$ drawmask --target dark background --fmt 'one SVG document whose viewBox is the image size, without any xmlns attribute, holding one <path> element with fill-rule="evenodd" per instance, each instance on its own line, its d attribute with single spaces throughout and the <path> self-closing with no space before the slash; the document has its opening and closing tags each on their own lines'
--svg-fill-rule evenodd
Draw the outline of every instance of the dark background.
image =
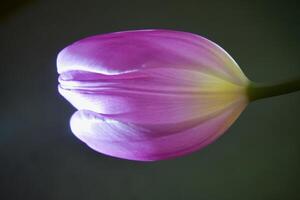
<svg viewBox="0 0 300 200">
<path fill-rule="evenodd" d="M 171 1 L 118 1 L 114 0 L 108 1 L 95 0 L 91 1 L 35 0 L 31 1 L 9 1 L 0 3 L 0 59 L 1 80 L 0 143 L 0 199 L 40 200 L 109 200 L 113 199 L 148 200 L 184 199 L 191 200 L 265 200 L 300 199 L 300 134 L 299 130 L 300 94 L 296 93 L 255 102 L 249 106 L 227 133 L 216 142 L 204 149 L 191 155 L 176 159 L 151 163 L 135 162 L 108 157 L 91 150 L 72 134 L 69 127 L 69 119 L 75 109 L 57 93 L 56 55 L 63 47 L 83 37 L 102 33 L 132 29 L 163 28 L 187 31 L 202 35 L 214 41 L 226 49 L 236 60 L 249 78 L 256 81 L 265 81 L 280 80 L 300 75 L 300 20 L 299 3 L 287 1 L 283 4 L 273 1 L 186 1 L 175 0 Z"/>
</svg>

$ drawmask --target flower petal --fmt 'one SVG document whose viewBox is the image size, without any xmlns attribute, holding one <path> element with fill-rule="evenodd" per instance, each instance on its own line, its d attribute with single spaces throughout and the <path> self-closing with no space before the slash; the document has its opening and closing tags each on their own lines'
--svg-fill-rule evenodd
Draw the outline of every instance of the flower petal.
<svg viewBox="0 0 300 200">
<path fill-rule="evenodd" d="M 182 130 L 178 129 L 167 135 L 162 135 L 155 130 L 140 124 L 126 123 L 107 118 L 99 114 L 85 110 L 77 111 L 72 117 L 70 123 L 73 133 L 81 140 L 93 149 L 101 153 L 120 158 L 144 161 L 150 161 L 166 159 L 183 155 L 199 150 L 215 140 L 232 124 L 239 115 L 246 105 L 243 104 L 237 104 L 216 116 L 206 120 L 191 128 Z"/>
<path fill-rule="evenodd" d="M 79 110 L 72 117 L 70 122 L 73 133 L 92 148 L 99 152 L 113 156 L 127 159 L 148 161 L 165 159 L 180 156 L 198 150 L 218 138 L 233 122 L 247 105 L 246 90 L 249 81 L 232 58 L 220 47 L 214 43 L 200 36 L 184 32 L 164 30 L 142 30 L 113 33 L 95 36 L 81 40 L 67 47 L 59 53 L 57 63 L 60 84 L 58 88 L 60 93 Z"/>
<path fill-rule="evenodd" d="M 245 91 L 244 87 L 225 81 L 217 77 L 196 71 L 173 69 L 152 69 L 148 70 L 143 70 L 143 72 L 131 73 L 118 78 L 107 78 L 107 76 L 101 75 L 90 76 L 88 81 L 84 76 L 82 80 L 77 78 L 79 72 L 71 74 L 66 77 L 60 79 L 61 86 L 59 88 L 60 93 L 68 100 L 79 110 L 83 109 L 92 111 L 103 114 L 112 118 L 128 122 L 153 124 L 176 123 L 189 120 L 206 118 L 208 116 L 213 115 L 223 110 L 227 107 L 239 101 L 247 101 L 243 95 Z"/>
<path fill-rule="evenodd" d="M 217 75 L 224 79 L 240 84 L 244 82 L 246 78 L 234 60 L 220 47 L 214 43 L 200 36 L 194 34 L 183 32 L 167 30 L 141 30 L 139 31 L 127 31 L 94 36 L 79 41 L 67 47 L 59 53 L 57 61 L 58 71 L 60 73 L 77 70 L 81 71 L 92 72 L 108 75 L 115 75 L 151 68 L 174 68 L 198 70 Z"/>
</svg>

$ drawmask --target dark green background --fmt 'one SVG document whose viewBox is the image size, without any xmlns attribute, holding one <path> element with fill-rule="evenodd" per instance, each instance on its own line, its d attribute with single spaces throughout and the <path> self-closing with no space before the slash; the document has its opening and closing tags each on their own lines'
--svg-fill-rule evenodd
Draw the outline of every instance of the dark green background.
<svg viewBox="0 0 300 200">
<path fill-rule="evenodd" d="M 300 75 L 300 19 L 299 4 L 291 1 L 280 3 L 273 1 L 182 1 L 178 0 L 168 1 L 102 1 L 98 0 L 88 1 L 36 0 L 14 5 L 14 1 L 7 2 L 10 6 L 1 5 L 0 38 L 1 77 L 0 148 L 0 199 L 41 200 L 109 200 L 113 199 L 130 200 L 180 200 L 265 200 L 300 199 L 300 134 L 299 130 L 300 100 L 299 93 L 259 101 L 250 105 L 225 135 L 208 147 L 191 155 L 176 159 L 151 163 L 145 163 L 122 160 L 105 156 L 90 149 L 73 136 L 69 128 L 69 118 L 75 110 L 57 92 L 56 55 L 63 47 L 85 36 L 109 32 L 133 29 L 162 28 L 181 30 L 202 35 L 214 41 L 223 47 L 233 56 L 250 79 L 258 81 L 281 80 Z"/>
</svg>

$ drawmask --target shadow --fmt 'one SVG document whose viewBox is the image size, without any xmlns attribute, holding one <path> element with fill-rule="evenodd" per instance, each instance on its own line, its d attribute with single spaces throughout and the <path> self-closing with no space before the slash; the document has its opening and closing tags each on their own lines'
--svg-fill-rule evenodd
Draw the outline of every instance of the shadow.
<svg viewBox="0 0 300 200">
<path fill-rule="evenodd" d="M 37 2 L 37 0 L 2 0 L 0 4 L 0 22 L 7 20 L 8 18 L 12 16 L 24 7 L 28 6 L 29 5 L 33 4 Z"/>
</svg>

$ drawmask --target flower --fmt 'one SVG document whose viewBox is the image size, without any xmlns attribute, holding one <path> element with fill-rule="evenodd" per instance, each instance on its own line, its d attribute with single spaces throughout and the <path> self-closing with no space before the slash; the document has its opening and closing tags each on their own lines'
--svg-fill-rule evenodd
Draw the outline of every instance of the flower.
<svg viewBox="0 0 300 200">
<path fill-rule="evenodd" d="M 58 55 L 57 62 L 59 77 L 59 92 L 78 110 L 72 117 L 70 121 L 71 130 L 77 137 L 93 149 L 104 154 L 125 159 L 145 161 L 161 160 L 184 155 L 203 148 L 221 136 L 237 118 L 247 105 L 248 101 L 246 92 L 249 81 L 234 60 L 221 47 L 205 38 L 191 33 L 167 30 L 139 30 L 113 33 L 89 37 L 78 41 L 63 49 Z"/>
</svg>

